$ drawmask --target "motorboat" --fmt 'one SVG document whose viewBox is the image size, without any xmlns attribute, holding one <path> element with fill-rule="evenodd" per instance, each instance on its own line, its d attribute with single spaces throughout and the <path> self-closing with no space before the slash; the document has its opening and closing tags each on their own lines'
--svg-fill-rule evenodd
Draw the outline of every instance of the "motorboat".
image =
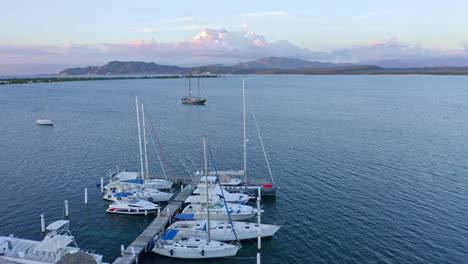
<svg viewBox="0 0 468 264">
<path fill-rule="evenodd" d="M 271 237 L 280 229 L 280 226 L 267 224 L 262 224 L 247 222 L 233 221 L 232 224 L 228 221 L 210 221 L 210 235 L 212 239 L 220 241 L 234 241 L 237 239 L 241 240 L 256 239 L 258 235 L 258 229 L 260 229 L 260 234 L 262 238 Z M 194 215 L 186 214 L 177 214 L 176 219 L 189 219 L 189 220 L 177 221 L 171 224 L 168 229 L 175 229 L 185 233 L 204 238 L 207 236 L 207 220 L 192 220 Z"/>
<path fill-rule="evenodd" d="M 18 238 L 11 235 L 7 237 L 3 236 L 0 236 L 0 263 L 42 264 L 55 263 L 61 262 L 68 263 L 67 260 L 72 258 L 81 263 L 89 263 L 93 261 L 98 264 L 102 263 L 103 256 L 96 254 L 87 252 L 80 249 L 77 244 L 69 229 L 69 221 L 65 220 L 59 220 L 49 224 L 46 228 L 47 232 L 48 232 L 42 241 L 37 241 Z"/>
<path fill-rule="evenodd" d="M 53 121 L 49 119 L 37 119 L 36 122 L 36 124 L 41 125 L 46 125 L 53 126 Z"/>
<path fill-rule="evenodd" d="M 252 206 L 227 203 L 221 200 L 216 202 L 209 205 L 210 216 L 211 220 L 220 220 L 229 221 L 229 214 L 232 221 L 238 221 L 247 220 L 257 215 L 258 210 Z M 205 204 L 189 204 L 183 209 L 182 213 L 187 214 L 193 214 L 195 219 L 206 219 L 208 210 Z M 227 206 L 226 208 L 225 203 Z"/>
<path fill-rule="evenodd" d="M 173 258 L 188 259 L 202 259 L 219 258 L 235 256 L 240 248 L 240 245 L 227 243 L 203 238 L 187 236 L 179 233 L 179 231 L 175 229 L 167 229 L 162 236 L 156 238 L 155 241 L 154 247 L 151 251 L 157 254 Z"/>
<path fill-rule="evenodd" d="M 134 198 L 130 200 L 115 200 L 115 202 L 109 205 L 108 209 L 106 211 L 109 213 L 119 214 L 140 215 L 145 215 L 156 212 L 158 210 L 159 206 L 153 203 L 148 201 Z"/>
</svg>

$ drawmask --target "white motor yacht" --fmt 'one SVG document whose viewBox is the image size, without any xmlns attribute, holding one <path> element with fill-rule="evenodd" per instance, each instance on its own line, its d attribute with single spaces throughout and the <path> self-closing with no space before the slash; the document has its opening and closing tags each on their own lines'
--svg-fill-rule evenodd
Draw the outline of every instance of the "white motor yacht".
<svg viewBox="0 0 468 264">
<path fill-rule="evenodd" d="M 158 210 L 159 206 L 151 202 L 143 200 L 137 199 L 130 200 L 120 200 L 122 201 L 117 200 L 113 203 L 109 205 L 108 209 L 106 211 L 109 213 L 119 214 L 140 215 L 144 215 L 156 212 Z"/>
<path fill-rule="evenodd" d="M 94 263 L 101 264 L 103 257 L 102 255 L 94 254 L 80 250 L 78 247 L 74 238 L 69 230 L 69 221 L 65 220 L 59 220 L 48 225 L 46 229 L 48 232 L 42 241 L 36 241 L 18 238 L 11 235 L 8 237 L 0 236 L 0 263 L 42 264 L 55 263 L 63 260 L 65 264 L 67 258 L 72 258 L 83 263 L 87 263 L 94 260 Z"/>
</svg>

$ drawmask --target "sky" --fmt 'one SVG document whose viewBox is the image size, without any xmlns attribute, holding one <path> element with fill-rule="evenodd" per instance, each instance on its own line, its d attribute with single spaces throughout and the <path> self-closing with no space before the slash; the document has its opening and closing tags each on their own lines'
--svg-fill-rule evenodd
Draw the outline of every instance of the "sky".
<svg viewBox="0 0 468 264">
<path fill-rule="evenodd" d="M 268 56 L 282 56 L 321 61 L 382 64 L 404 66 L 468 65 L 468 37 L 466 33 L 468 1 L 450 0 L 443 1 L 419 0 L 368 1 L 364 0 L 346 1 L 314 1 L 239 0 L 233 1 L 144 1 L 102 0 L 98 1 L 4 0 L 0 21 L 0 74 L 19 74 L 56 73 L 65 67 L 102 65 L 112 60 L 136 60 L 184 66 L 220 63 L 227 65 Z"/>
</svg>

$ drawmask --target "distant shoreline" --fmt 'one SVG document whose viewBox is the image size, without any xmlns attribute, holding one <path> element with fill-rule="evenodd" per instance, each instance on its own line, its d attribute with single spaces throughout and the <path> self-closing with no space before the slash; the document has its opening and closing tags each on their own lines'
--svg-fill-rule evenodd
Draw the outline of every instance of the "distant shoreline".
<svg viewBox="0 0 468 264">
<path fill-rule="evenodd" d="M 218 75 L 213 75 L 173 75 L 151 76 L 119 76 L 111 77 L 113 76 L 105 77 L 44 77 L 35 77 L 27 78 L 29 77 L 11 78 L 0 78 L 0 85 L 16 84 L 37 83 L 67 82 L 80 81 L 85 81 L 108 80 L 124 80 L 147 79 L 169 79 L 194 78 L 218 78 Z"/>
<path fill-rule="evenodd" d="M 172 75 L 150 76 L 115 76 L 109 75 L 109 77 L 71 77 L 22 77 L 0 78 L 0 85 L 16 84 L 37 83 L 68 82 L 79 81 L 119 80 L 128 80 L 151 79 L 181 79 L 190 77 L 193 78 L 220 78 L 220 75 L 212 74 L 206 75 Z M 400 69 L 394 70 L 388 69 L 390 70 L 385 70 L 362 72 L 334 72 L 332 71 L 328 72 L 324 70 L 313 72 L 275 72 L 255 73 L 261 75 L 313 75 L 317 76 L 321 75 L 326 76 L 334 75 L 338 76 L 375 75 L 427 75 L 460 76 L 468 76 L 468 71 L 451 72 L 449 71 L 405 71 Z M 229 74 L 232 75 L 256 75 L 254 74 Z"/>
</svg>

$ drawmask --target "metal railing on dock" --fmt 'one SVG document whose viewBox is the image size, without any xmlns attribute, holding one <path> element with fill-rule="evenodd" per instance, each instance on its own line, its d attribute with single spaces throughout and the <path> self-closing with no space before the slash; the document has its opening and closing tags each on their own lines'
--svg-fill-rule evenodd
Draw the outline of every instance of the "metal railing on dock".
<svg viewBox="0 0 468 264">
<path fill-rule="evenodd" d="M 116 259 L 112 264 L 130 264 L 138 262 L 138 256 L 144 251 L 145 251 L 148 245 L 154 237 L 160 233 L 167 225 L 172 216 L 182 207 L 183 203 L 191 193 L 190 189 L 183 190 L 176 196 L 171 200 L 170 200 L 165 208 L 161 210 L 161 215 L 158 215 L 153 221 L 123 252 L 122 256 Z"/>
</svg>

